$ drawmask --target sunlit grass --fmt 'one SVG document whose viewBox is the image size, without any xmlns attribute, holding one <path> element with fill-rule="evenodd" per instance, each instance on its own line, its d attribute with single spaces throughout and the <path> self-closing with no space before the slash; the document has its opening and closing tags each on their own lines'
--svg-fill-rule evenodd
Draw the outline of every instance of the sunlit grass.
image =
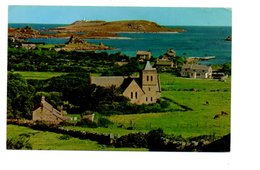
<svg viewBox="0 0 260 170">
<path fill-rule="evenodd" d="M 17 73 L 19 74 L 25 79 L 36 79 L 41 80 L 48 79 L 53 77 L 62 76 L 60 75 L 65 75 L 68 73 L 54 72 L 43 72 L 27 71 L 16 71 L 13 73 Z"/>
</svg>

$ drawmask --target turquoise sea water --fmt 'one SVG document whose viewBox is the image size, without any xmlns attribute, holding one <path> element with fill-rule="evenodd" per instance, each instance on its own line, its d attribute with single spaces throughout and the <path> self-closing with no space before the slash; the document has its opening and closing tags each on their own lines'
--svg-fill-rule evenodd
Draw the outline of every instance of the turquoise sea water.
<svg viewBox="0 0 260 170">
<path fill-rule="evenodd" d="M 215 59 L 202 62 L 205 64 L 220 64 L 228 62 L 231 62 L 231 42 L 225 40 L 226 36 L 231 35 L 231 27 L 212 27 L 190 26 L 177 26 L 183 28 L 187 31 L 186 32 L 180 33 L 118 33 L 123 38 L 117 39 L 86 39 L 88 42 L 97 44 L 101 42 L 108 46 L 116 48 L 116 50 L 111 50 L 107 52 L 111 53 L 120 52 L 130 56 L 135 56 L 136 51 L 141 50 L 147 50 L 151 51 L 153 56 L 157 57 L 161 55 L 167 51 L 167 49 L 171 48 L 175 50 L 179 56 L 194 57 L 215 56 Z M 63 44 L 69 39 L 65 38 L 54 38 L 44 39 L 28 39 L 28 41 L 33 42 L 44 42 L 48 44 Z M 28 25 L 33 27 L 34 29 L 38 29 L 42 30 L 58 26 L 61 24 L 48 25 L 50 24 L 25 24 L 21 25 L 17 24 L 9 24 L 9 26 L 14 27 L 20 27 Z"/>
</svg>

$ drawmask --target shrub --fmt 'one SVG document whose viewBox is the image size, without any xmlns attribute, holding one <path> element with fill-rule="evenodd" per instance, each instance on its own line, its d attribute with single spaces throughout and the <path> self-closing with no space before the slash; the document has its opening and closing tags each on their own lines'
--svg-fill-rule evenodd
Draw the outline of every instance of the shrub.
<svg viewBox="0 0 260 170">
<path fill-rule="evenodd" d="M 32 149 L 32 147 L 30 143 L 29 142 L 29 138 L 22 136 L 23 137 L 15 138 L 11 138 L 7 139 L 7 149 Z"/>
<path fill-rule="evenodd" d="M 61 140 L 68 140 L 72 137 L 69 135 L 65 134 L 61 136 L 58 138 Z"/>
<path fill-rule="evenodd" d="M 149 149 L 153 151 L 163 150 L 164 146 L 165 146 L 164 143 L 163 137 L 165 137 L 165 135 L 162 129 L 160 127 L 159 129 L 151 130 L 147 135 L 147 141 Z"/>
<path fill-rule="evenodd" d="M 140 132 L 139 133 L 131 134 L 126 135 L 121 137 L 117 139 L 115 143 L 115 147 L 133 147 L 131 148 L 145 147 L 143 148 L 147 147 L 147 142 L 146 135 Z"/>
<path fill-rule="evenodd" d="M 106 127 L 107 129 L 108 126 L 113 124 L 114 123 L 110 121 L 110 120 L 105 117 L 100 117 L 98 120 L 97 126 L 98 125 L 100 127 Z"/>
</svg>

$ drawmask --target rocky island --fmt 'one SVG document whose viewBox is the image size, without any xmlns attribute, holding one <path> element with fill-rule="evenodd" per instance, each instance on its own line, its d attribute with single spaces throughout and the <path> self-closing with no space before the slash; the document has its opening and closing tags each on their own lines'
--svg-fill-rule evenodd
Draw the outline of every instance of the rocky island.
<svg viewBox="0 0 260 170">
<path fill-rule="evenodd" d="M 113 48 L 106 46 L 102 43 L 98 44 L 99 45 L 89 43 L 80 38 L 73 36 L 71 36 L 68 42 L 66 42 L 65 46 L 61 48 L 58 48 L 55 50 L 60 51 L 58 50 L 70 51 L 87 51 L 104 50 L 109 50 L 113 49 Z"/>
<path fill-rule="evenodd" d="M 87 33 L 88 32 L 103 33 L 107 34 L 108 33 L 131 32 L 182 32 L 186 30 L 179 28 L 170 28 L 158 25 L 157 23 L 149 21 L 141 20 L 134 20 L 114 21 L 110 22 L 102 21 L 90 21 L 80 20 L 82 21 L 77 21 L 71 24 L 71 25 L 60 27 L 50 29 L 50 30 L 62 33 L 67 32 L 65 33 L 72 32 L 83 32 Z"/>
</svg>

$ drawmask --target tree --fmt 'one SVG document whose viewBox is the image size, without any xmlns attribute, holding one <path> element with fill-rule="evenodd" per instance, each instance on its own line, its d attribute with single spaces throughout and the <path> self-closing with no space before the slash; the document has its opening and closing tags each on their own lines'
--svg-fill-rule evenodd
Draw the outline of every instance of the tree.
<svg viewBox="0 0 260 170">
<path fill-rule="evenodd" d="M 231 75 L 231 63 L 225 63 L 225 65 L 224 63 L 221 71 L 225 73 L 226 74 Z"/>
<path fill-rule="evenodd" d="M 33 103 L 32 100 L 34 92 L 34 88 L 30 85 L 27 82 L 27 81 L 22 78 L 21 75 L 12 73 L 8 73 L 8 77 L 7 94 L 7 101 L 8 111 L 7 109 L 8 118 L 22 118 L 31 119 L 33 107 Z"/>
</svg>

